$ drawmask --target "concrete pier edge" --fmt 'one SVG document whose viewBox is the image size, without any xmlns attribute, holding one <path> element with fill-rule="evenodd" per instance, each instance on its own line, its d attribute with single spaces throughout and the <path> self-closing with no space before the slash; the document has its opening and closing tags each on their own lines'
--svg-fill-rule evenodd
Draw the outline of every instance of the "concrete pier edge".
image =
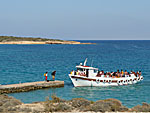
<svg viewBox="0 0 150 113">
<path fill-rule="evenodd" d="M 30 82 L 26 83 L 14 84 L 4 85 L 0 85 L 0 94 L 17 93 L 15 92 L 25 92 L 34 90 L 47 88 L 60 87 L 64 87 L 64 81 L 48 81 L 50 82 L 43 81 L 39 81 L 37 82 Z"/>
</svg>

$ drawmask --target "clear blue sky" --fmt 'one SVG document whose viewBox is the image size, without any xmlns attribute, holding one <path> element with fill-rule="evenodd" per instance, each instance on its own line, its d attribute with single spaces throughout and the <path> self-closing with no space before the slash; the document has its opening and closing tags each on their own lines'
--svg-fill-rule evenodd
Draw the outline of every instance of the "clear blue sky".
<svg viewBox="0 0 150 113">
<path fill-rule="evenodd" d="M 149 40 L 150 38 L 150 0 L 0 0 L 0 35 L 23 36 L 43 37 L 70 40 L 126 40 L 144 40 L 142 39 Z"/>
</svg>

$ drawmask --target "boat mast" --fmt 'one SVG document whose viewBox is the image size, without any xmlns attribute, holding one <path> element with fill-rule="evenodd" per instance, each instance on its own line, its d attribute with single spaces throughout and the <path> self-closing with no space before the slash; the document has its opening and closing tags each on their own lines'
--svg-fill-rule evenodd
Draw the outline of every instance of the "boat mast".
<svg viewBox="0 0 150 113">
<path fill-rule="evenodd" d="M 87 58 L 86 58 L 84 62 L 84 66 L 86 66 Z"/>
</svg>

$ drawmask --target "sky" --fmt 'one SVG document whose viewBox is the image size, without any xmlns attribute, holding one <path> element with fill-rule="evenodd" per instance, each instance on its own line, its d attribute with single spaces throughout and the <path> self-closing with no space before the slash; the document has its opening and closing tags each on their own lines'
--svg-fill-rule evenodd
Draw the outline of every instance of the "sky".
<svg viewBox="0 0 150 113">
<path fill-rule="evenodd" d="M 58 39 L 69 40 L 150 40 L 150 0 L 0 0 L 0 36 L 13 36 L 36 37 L 41 37 Z"/>
</svg>

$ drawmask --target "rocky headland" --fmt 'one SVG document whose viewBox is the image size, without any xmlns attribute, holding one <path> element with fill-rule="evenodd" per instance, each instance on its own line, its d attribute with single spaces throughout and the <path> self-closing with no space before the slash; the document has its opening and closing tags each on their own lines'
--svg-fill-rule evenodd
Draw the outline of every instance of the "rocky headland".
<svg viewBox="0 0 150 113">
<path fill-rule="evenodd" d="M 6 36 L 0 36 L 0 44 L 95 44 L 93 43 L 83 43 L 76 41 L 68 41 L 64 40 L 54 39 L 40 38 L 25 37 L 20 37 Z"/>
<path fill-rule="evenodd" d="M 99 100 L 95 102 L 91 101 L 81 98 L 76 98 L 69 100 L 64 100 L 54 95 L 52 96 L 52 100 L 49 100 L 49 97 L 46 97 L 46 101 L 40 102 L 36 102 L 28 104 L 25 104 L 19 100 L 15 99 L 14 97 L 10 97 L 6 95 L 0 95 L 0 112 L 9 113 L 16 113 L 20 112 L 23 113 L 32 112 L 36 113 L 41 112 L 78 112 L 150 112 L 150 104 L 144 103 L 141 104 L 143 105 L 138 105 L 132 108 L 128 108 L 122 105 L 122 104 L 119 100 L 115 99 L 111 99 Z"/>
</svg>

